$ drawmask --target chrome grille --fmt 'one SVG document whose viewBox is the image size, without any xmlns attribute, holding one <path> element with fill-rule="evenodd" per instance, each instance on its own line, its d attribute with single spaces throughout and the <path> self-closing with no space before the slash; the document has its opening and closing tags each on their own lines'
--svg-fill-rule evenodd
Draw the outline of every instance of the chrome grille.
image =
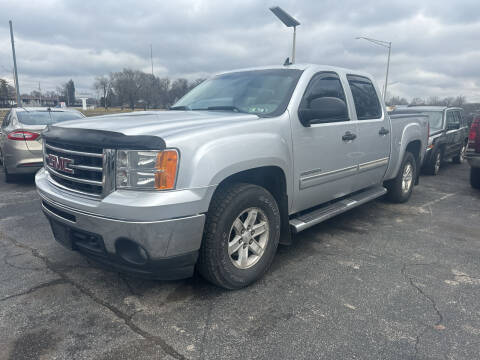
<svg viewBox="0 0 480 360">
<path fill-rule="evenodd" d="M 54 184 L 60 187 L 74 192 L 96 197 L 100 197 L 106 195 L 112 190 L 111 180 L 107 173 L 113 167 L 110 162 L 113 162 L 113 150 L 105 149 L 99 147 L 75 145 L 46 140 L 44 146 L 44 165 L 49 174 L 50 181 Z"/>
</svg>

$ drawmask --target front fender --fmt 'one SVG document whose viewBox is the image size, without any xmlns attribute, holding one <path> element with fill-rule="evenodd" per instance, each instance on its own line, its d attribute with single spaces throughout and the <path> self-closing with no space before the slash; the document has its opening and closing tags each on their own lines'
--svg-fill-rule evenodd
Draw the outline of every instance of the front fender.
<svg viewBox="0 0 480 360">
<path fill-rule="evenodd" d="M 292 181 L 291 177 L 292 171 L 291 166 L 292 162 L 291 155 L 287 141 L 278 134 L 262 132 L 260 133 L 246 134 L 239 134 L 212 140 L 198 148 L 193 157 L 191 165 L 196 171 L 192 172 L 191 184 L 196 187 L 201 186 L 216 186 L 231 175 L 247 170 L 265 166 L 276 166 L 282 169 L 286 176 L 287 190 L 287 194 L 291 194 L 292 186 Z"/>
</svg>

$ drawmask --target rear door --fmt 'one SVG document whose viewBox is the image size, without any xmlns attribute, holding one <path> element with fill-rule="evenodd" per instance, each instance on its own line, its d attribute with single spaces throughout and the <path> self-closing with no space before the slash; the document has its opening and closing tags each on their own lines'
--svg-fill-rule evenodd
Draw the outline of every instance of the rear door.
<svg viewBox="0 0 480 360">
<path fill-rule="evenodd" d="M 379 93 L 373 84 L 371 80 L 365 77 L 356 75 L 347 75 L 347 78 L 354 102 L 356 113 L 356 120 L 358 129 L 357 146 L 359 172 L 353 187 L 354 191 L 378 184 L 382 182 L 389 163 L 391 144 L 391 124 L 388 115 L 384 112 L 379 100 Z"/>
<path fill-rule="evenodd" d="M 446 115 L 446 152 L 445 156 L 451 156 L 457 153 L 459 149 L 459 142 L 460 124 L 460 120 L 457 114 L 457 110 L 447 110 Z"/>
<path fill-rule="evenodd" d="M 291 114 L 293 140 L 294 168 L 295 198 L 294 211 L 300 211 L 351 193 L 357 170 L 355 155 L 357 148 L 355 139 L 357 127 L 355 122 L 350 121 L 349 114 L 339 118 L 331 119 L 322 119 L 322 123 L 313 123 L 308 126 L 302 125 L 297 111 Z M 310 103 L 314 100 L 324 97 L 336 98 L 346 102 L 345 85 L 337 73 L 329 71 L 316 73 L 311 79 L 304 93 L 299 108 L 308 108 Z"/>
</svg>

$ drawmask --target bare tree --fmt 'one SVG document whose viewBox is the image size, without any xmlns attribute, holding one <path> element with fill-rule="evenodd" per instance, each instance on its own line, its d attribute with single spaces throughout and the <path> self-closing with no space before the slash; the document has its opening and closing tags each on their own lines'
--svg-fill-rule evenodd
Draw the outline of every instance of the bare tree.
<svg viewBox="0 0 480 360">
<path fill-rule="evenodd" d="M 122 106 L 126 101 L 130 107 L 133 111 L 137 102 L 140 98 L 140 90 L 144 85 L 144 75 L 141 71 L 129 69 L 123 69 L 122 71 L 111 74 L 112 80 L 112 86 Z"/>
<path fill-rule="evenodd" d="M 109 109 L 108 108 L 109 102 L 109 97 L 111 90 L 111 79 L 105 76 L 99 76 L 95 78 L 94 88 L 102 94 L 102 100 L 105 110 Z"/>
<path fill-rule="evenodd" d="M 462 95 L 456 97 L 452 104 L 453 106 L 462 107 L 466 102 L 466 97 Z"/>
<path fill-rule="evenodd" d="M 397 105 L 408 105 L 408 103 L 407 99 L 399 97 L 400 96 L 392 96 L 387 99 L 386 104 L 390 106 Z"/>
<path fill-rule="evenodd" d="M 415 99 L 414 97 L 410 103 L 410 105 L 425 105 L 425 100 L 419 97 L 415 97 Z"/>
</svg>

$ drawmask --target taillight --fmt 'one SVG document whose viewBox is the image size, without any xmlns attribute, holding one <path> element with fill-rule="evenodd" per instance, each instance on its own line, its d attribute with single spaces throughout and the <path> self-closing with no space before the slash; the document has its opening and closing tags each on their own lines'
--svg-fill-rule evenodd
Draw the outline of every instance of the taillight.
<svg viewBox="0 0 480 360">
<path fill-rule="evenodd" d="M 472 124 L 469 135 L 469 148 L 471 148 L 475 150 L 473 151 L 480 152 L 480 118 L 476 118 Z"/>
<path fill-rule="evenodd" d="M 14 131 L 9 133 L 7 137 L 11 140 L 19 140 L 32 141 L 37 139 L 40 135 L 39 133 L 24 131 L 18 130 L 20 131 Z"/>
</svg>

